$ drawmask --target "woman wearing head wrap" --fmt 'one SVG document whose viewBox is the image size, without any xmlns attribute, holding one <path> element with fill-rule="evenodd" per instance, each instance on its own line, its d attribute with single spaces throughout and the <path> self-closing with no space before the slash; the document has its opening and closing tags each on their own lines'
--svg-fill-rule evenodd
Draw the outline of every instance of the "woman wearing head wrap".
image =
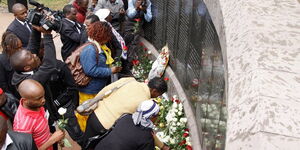
<svg viewBox="0 0 300 150">
<path fill-rule="evenodd" d="M 109 134 L 101 140 L 95 149 L 110 150 L 153 150 L 154 148 L 153 128 L 154 126 L 151 120 L 153 118 L 158 114 L 159 110 L 159 106 L 152 100 L 146 100 L 141 103 L 138 108 L 136 112 L 132 114 L 126 114 L 122 116 L 116 121 L 115 125 Z"/>
</svg>

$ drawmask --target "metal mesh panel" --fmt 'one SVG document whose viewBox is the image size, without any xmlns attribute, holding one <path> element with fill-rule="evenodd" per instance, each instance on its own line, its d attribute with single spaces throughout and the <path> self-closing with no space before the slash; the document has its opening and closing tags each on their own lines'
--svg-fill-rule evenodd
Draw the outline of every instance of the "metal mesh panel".
<svg viewBox="0 0 300 150">
<path fill-rule="evenodd" d="M 167 29 L 167 43 L 169 44 L 169 48 L 176 54 L 176 45 L 175 41 L 177 36 L 176 33 L 178 32 L 176 32 L 177 20 L 178 13 L 179 9 L 178 10 L 179 5 L 179 1 L 175 0 L 169 0 L 167 4 L 167 15 L 168 13 L 167 21 L 167 25 L 166 23 Z"/>
<path fill-rule="evenodd" d="M 189 23 L 189 17 L 188 10 L 185 10 L 186 6 L 185 8 L 186 2 L 185 4 L 184 1 L 181 3 L 180 12 L 179 29 L 178 27 L 179 31 L 178 44 L 178 52 L 176 54 L 177 59 L 181 62 L 186 63 L 186 52 L 187 54 L 190 50 L 188 49 L 188 45 Z"/>
<path fill-rule="evenodd" d="M 178 78 L 195 109 L 195 114 L 197 122 L 201 128 L 200 130 L 203 137 L 201 142 L 206 150 L 219 150 L 224 149 L 225 145 L 226 120 L 227 116 L 226 109 L 226 105 L 223 94 L 224 92 L 224 70 L 221 50 L 218 38 L 212 22 L 205 5 L 202 0 L 153 0 L 154 10 L 156 13 L 152 24 L 145 28 L 149 34 L 145 37 L 152 42 L 159 50 L 166 42 L 169 46 L 170 52 L 170 65 Z"/>
<path fill-rule="evenodd" d="M 157 46 L 159 48 L 163 47 L 165 43 L 165 32 L 164 34 L 165 26 L 165 21 L 167 16 L 163 14 L 165 14 L 165 10 L 166 4 L 167 2 L 164 0 L 157 0 L 154 2 L 158 5 L 156 5 L 155 18 L 156 16 L 155 33 L 154 40 L 155 46 Z M 155 5 L 154 3 L 153 5 Z"/>
</svg>

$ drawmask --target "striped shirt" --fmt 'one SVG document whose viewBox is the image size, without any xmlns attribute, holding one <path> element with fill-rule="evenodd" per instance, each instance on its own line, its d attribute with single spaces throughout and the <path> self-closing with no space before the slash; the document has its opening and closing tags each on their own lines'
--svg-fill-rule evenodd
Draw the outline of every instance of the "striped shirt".
<svg viewBox="0 0 300 150">
<path fill-rule="evenodd" d="M 49 127 L 47 118 L 45 116 L 45 111 L 43 107 L 41 107 L 39 111 L 34 111 L 27 109 L 22 106 L 23 105 L 23 101 L 21 100 L 17 111 L 14 119 L 13 130 L 19 132 L 27 133 L 32 134 L 34 140 L 37 146 L 37 147 L 41 147 L 43 144 L 47 142 L 51 135 Z M 50 146 L 47 150 L 52 150 L 54 146 Z"/>
</svg>

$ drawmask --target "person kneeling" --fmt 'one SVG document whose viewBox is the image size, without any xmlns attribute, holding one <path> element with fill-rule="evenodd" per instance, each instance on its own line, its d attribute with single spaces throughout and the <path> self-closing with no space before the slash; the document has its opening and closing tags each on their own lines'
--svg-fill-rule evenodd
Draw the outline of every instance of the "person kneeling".
<svg viewBox="0 0 300 150">
<path fill-rule="evenodd" d="M 158 114 L 159 110 L 159 106 L 152 100 L 146 100 L 141 103 L 134 114 L 125 114 L 120 117 L 112 128 L 109 134 L 102 139 L 98 144 L 95 149 L 108 150 L 134 150 L 132 149 L 139 150 L 154 150 L 154 145 L 153 130 L 154 126 L 151 120 L 155 118 Z"/>
</svg>

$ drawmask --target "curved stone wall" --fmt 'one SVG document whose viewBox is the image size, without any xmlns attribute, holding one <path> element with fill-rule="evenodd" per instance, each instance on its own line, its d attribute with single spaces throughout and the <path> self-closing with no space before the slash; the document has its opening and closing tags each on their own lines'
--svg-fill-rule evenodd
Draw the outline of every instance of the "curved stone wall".
<svg viewBox="0 0 300 150">
<path fill-rule="evenodd" d="M 235 150 L 239 149 L 248 150 L 290 150 L 299 149 L 300 143 L 300 55 L 300 47 L 299 43 L 300 39 L 300 5 L 298 0 L 265 0 L 251 1 L 247 0 L 243 1 L 239 0 L 220 0 L 216 1 L 204 0 L 213 21 L 218 34 L 223 53 L 224 61 L 227 65 L 226 69 L 227 73 L 226 82 L 227 87 L 228 117 L 226 147 L 227 150 Z"/>
</svg>

